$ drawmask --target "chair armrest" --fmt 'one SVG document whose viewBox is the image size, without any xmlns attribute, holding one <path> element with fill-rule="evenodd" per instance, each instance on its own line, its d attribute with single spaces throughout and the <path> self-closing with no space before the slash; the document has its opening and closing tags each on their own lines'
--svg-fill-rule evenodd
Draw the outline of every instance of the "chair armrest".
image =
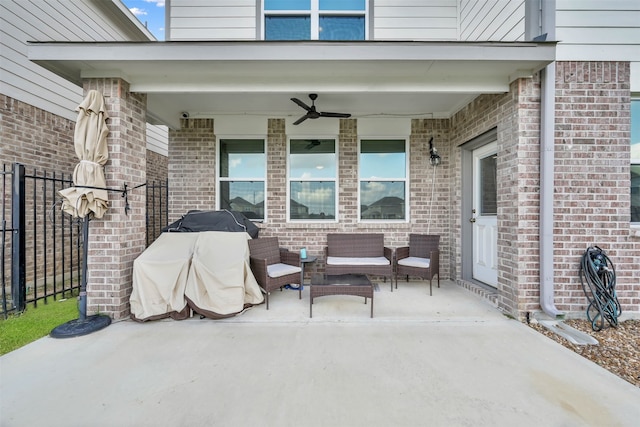
<svg viewBox="0 0 640 427">
<path fill-rule="evenodd" d="M 267 274 L 267 260 L 260 258 L 250 257 L 250 267 L 255 278 L 258 283 L 262 286 L 266 286 Z"/>
<path fill-rule="evenodd" d="M 384 256 L 391 262 L 389 263 L 393 265 L 393 257 L 394 253 L 392 248 L 386 247 L 384 247 Z"/>
<path fill-rule="evenodd" d="M 432 272 L 438 272 L 439 274 L 439 250 L 432 250 L 430 253 L 430 268 Z"/>
<path fill-rule="evenodd" d="M 280 248 L 280 251 L 281 263 L 296 266 L 300 266 L 300 254 L 297 252 L 292 252 L 285 248 Z"/>
<path fill-rule="evenodd" d="M 408 246 L 406 247 L 402 247 L 396 248 L 396 260 L 404 259 L 405 258 L 409 257 L 409 248 Z"/>
</svg>

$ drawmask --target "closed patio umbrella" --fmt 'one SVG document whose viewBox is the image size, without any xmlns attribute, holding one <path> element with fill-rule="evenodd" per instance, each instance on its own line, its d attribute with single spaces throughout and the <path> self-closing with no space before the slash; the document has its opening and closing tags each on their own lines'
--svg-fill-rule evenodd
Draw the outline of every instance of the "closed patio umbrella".
<svg viewBox="0 0 640 427">
<path fill-rule="evenodd" d="M 108 195 L 106 189 L 106 181 L 103 168 L 108 159 L 107 138 L 109 131 L 106 122 L 108 116 L 103 96 L 97 90 L 91 90 L 83 101 L 76 109 L 78 115 L 74 135 L 74 148 L 79 161 L 74 170 L 73 177 L 74 187 L 61 190 L 59 194 L 63 197 L 62 210 L 74 217 L 83 218 L 88 215 L 101 219 L 108 207 Z"/>
<path fill-rule="evenodd" d="M 74 187 L 64 189 L 58 192 L 62 198 L 62 210 L 76 218 L 83 218 L 83 265 L 79 303 L 79 318 L 68 322 L 53 329 L 50 335 L 55 338 L 61 338 L 85 335 L 108 326 L 112 320 L 107 316 L 97 315 L 86 317 L 87 262 L 88 246 L 88 227 L 90 218 L 102 218 L 108 207 L 108 195 L 104 170 L 104 166 L 108 159 L 107 137 L 109 132 L 106 122 L 108 116 L 102 94 L 95 90 L 90 90 L 85 98 L 77 108 L 78 114 L 74 135 L 74 143 L 75 151 L 79 161 L 74 170 L 73 177 Z"/>
</svg>

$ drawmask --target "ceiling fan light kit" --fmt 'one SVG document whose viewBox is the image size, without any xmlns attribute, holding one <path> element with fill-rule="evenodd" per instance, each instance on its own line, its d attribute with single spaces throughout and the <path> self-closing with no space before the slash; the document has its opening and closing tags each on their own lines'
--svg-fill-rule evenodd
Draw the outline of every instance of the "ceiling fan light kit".
<svg viewBox="0 0 640 427">
<path fill-rule="evenodd" d="M 347 118 L 351 117 L 351 114 L 347 113 L 323 112 L 318 112 L 315 105 L 315 100 L 317 99 L 318 95 L 314 93 L 308 95 L 312 102 L 312 106 L 309 106 L 305 103 L 297 98 L 291 98 L 291 100 L 299 106 L 307 111 L 305 115 L 301 117 L 292 124 L 298 125 L 307 119 L 316 119 L 320 117 Z"/>
</svg>

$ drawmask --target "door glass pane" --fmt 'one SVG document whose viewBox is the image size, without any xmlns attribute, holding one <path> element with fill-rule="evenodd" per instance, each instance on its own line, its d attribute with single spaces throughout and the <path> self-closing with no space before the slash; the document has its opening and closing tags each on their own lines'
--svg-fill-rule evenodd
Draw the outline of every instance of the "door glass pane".
<svg viewBox="0 0 640 427">
<path fill-rule="evenodd" d="M 319 40 L 365 40 L 365 21 L 363 16 L 321 16 L 319 20 Z"/>
<path fill-rule="evenodd" d="M 265 16 L 265 40 L 309 40 L 311 35 L 310 16 Z"/>
<path fill-rule="evenodd" d="M 360 188 L 361 219 L 405 219 L 405 182 L 379 182 L 361 182 Z"/>
<path fill-rule="evenodd" d="M 221 197 L 220 202 L 221 209 L 233 210 L 242 212 L 248 219 L 264 219 L 264 181 L 222 181 L 220 184 Z"/>
<path fill-rule="evenodd" d="M 292 181 L 290 184 L 290 219 L 335 219 L 335 182 L 310 181 L 302 182 L 296 182 Z"/>
<path fill-rule="evenodd" d="M 631 165 L 631 222 L 640 223 L 640 164 L 636 165 Z"/>
<path fill-rule="evenodd" d="M 480 185 L 481 190 L 480 215 L 497 215 L 497 176 L 496 155 L 491 155 L 480 160 Z"/>
</svg>

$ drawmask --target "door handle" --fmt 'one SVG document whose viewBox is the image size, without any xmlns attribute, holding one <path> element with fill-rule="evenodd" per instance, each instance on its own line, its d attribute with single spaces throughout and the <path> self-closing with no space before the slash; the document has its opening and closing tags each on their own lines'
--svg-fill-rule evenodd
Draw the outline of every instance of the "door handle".
<svg viewBox="0 0 640 427">
<path fill-rule="evenodd" d="M 476 222 L 476 218 L 474 217 L 473 217 L 468 220 L 472 223 L 475 223 Z"/>
</svg>

